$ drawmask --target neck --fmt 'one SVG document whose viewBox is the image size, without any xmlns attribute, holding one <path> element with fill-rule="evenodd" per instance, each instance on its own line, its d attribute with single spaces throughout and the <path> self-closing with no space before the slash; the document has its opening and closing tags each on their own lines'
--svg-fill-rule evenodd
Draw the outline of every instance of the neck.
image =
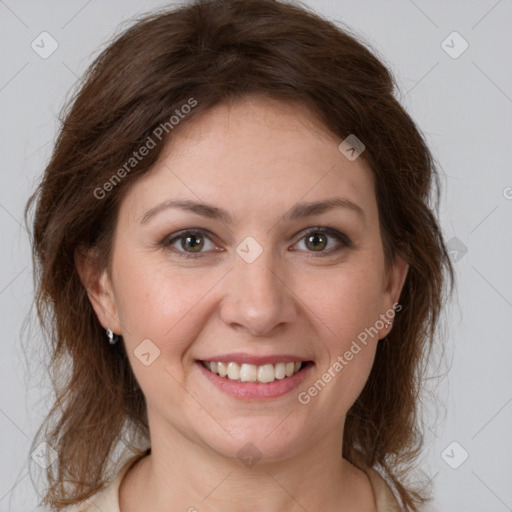
<svg viewBox="0 0 512 512">
<path fill-rule="evenodd" d="M 120 505 L 123 512 L 146 509 L 158 512 L 171 509 L 193 512 L 213 511 L 240 512 L 248 509 L 269 512 L 303 512 L 307 510 L 317 510 L 343 512 L 358 510 L 374 511 L 376 506 L 368 476 L 341 457 L 341 437 L 338 431 L 322 439 L 307 450 L 302 449 L 286 460 L 268 460 L 264 457 L 255 463 L 248 458 L 245 463 L 237 458 L 227 458 L 174 430 L 171 436 L 166 429 L 165 434 L 157 430 L 151 432 L 152 449 L 151 454 L 132 467 L 123 480 L 120 491 Z"/>
</svg>

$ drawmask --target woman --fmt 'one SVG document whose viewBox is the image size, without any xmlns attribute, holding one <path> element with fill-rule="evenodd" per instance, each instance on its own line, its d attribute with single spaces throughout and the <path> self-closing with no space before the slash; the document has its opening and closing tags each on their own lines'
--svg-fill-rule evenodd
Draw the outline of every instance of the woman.
<svg viewBox="0 0 512 512">
<path fill-rule="evenodd" d="M 34 444 L 44 441 L 59 457 L 49 465 L 43 504 L 55 510 L 102 511 L 168 510 L 229 511 L 239 510 L 414 511 L 429 497 L 408 478 L 421 447 L 417 402 L 425 362 L 431 353 L 447 280 L 454 280 L 444 241 L 430 203 L 438 180 L 432 157 L 416 125 L 393 96 L 394 81 L 385 66 L 353 36 L 301 7 L 268 0 L 214 0 L 193 3 L 145 17 L 116 39 L 92 65 L 66 116 L 43 180 L 27 207 L 35 206 L 33 243 L 36 266 L 38 314 L 52 341 L 52 372 L 58 397 Z"/>
</svg>

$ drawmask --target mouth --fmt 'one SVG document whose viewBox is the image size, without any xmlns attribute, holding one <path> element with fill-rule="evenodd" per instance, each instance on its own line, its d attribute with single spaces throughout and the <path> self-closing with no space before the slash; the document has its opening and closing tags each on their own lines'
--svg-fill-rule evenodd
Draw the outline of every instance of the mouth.
<svg viewBox="0 0 512 512">
<path fill-rule="evenodd" d="M 228 380 L 242 383 L 245 382 L 256 382 L 262 384 L 266 384 L 292 377 L 304 368 L 309 363 L 300 361 L 294 362 L 281 362 L 274 364 L 269 363 L 261 365 L 257 365 L 246 363 L 211 361 L 200 361 L 203 367 L 210 371 L 210 372 Z"/>
<path fill-rule="evenodd" d="M 314 365 L 313 361 L 293 361 L 272 362 L 263 362 L 263 364 L 256 364 L 232 361 L 215 361 L 197 360 L 198 367 L 206 378 L 221 391 L 235 398 L 245 400 L 259 400 L 277 398 L 290 392 L 301 384 Z"/>
</svg>

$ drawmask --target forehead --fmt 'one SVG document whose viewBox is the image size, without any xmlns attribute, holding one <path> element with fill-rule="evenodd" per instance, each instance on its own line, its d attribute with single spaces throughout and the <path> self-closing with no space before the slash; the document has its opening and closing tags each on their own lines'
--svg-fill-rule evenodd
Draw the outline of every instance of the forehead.
<svg viewBox="0 0 512 512">
<path fill-rule="evenodd" d="M 299 201 L 313 201 L 341 195 L 357 203 L 371 215 L 375 212 L 373 173 L 361 157 L 351 162 L 338 149 L 341 139 L 328 130 L 307 107 L 296 102 L 286 102 L 260 97 L 250 97 L 228 104 L 220 104 L 183 124 L 172 136 L 156 164 L 131 187 L 125 199 L 130 205 L 129 212 L 133 219 L 159 202 L 170 199 L 192 199 L 216 204 L 245 216 L 287 209 Z"/>
<path fill-rule="evenodd" d="M 235 158 L 246 158 L 255 163 L 262 162 L 274 162 L 279 163 L 283 160 L 296 159 L 308 164 L 310 160 L 318 161 L 319 153 L 324 153 L 327 147 L 336 148 L 338 137 L 329 130 L 306 105 L 296 101 L 286 101 L 255 95 L 216 105 L 189 122 L 184 123 L 168 143 L 165 154 L 172 153 L 173 157 L 183 156 L 187 158 L 198 156 L 195 152 L 199 149 L 204 153 L 219 160 L 235 162 Z M 273 171 L 277 166 L 271 165 Z"/>
</svg>

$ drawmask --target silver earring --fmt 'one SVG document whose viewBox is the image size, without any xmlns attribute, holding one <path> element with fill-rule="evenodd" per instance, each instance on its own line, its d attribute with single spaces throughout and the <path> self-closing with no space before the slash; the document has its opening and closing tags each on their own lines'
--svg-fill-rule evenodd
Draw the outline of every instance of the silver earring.
<svg viewBox="0 0 512 512">
<path fill-rule="evenodd" d="M 119 340 L 119 336 L 113 332 L 109 327 L 106 331 L 108 338 L 110 344 L 112 345 L 116 344 Z"/>
<path fill-rule="evenodd" d="M 387 329 L 389 329 L 394 324 L 390 321 L 388 319 L 385 323 L 386 330 Z M 382 341 L 387 340 L 387 335 L 388 337 L 389 332 L 382 338 L 381 339 Z"/>
</svg>

